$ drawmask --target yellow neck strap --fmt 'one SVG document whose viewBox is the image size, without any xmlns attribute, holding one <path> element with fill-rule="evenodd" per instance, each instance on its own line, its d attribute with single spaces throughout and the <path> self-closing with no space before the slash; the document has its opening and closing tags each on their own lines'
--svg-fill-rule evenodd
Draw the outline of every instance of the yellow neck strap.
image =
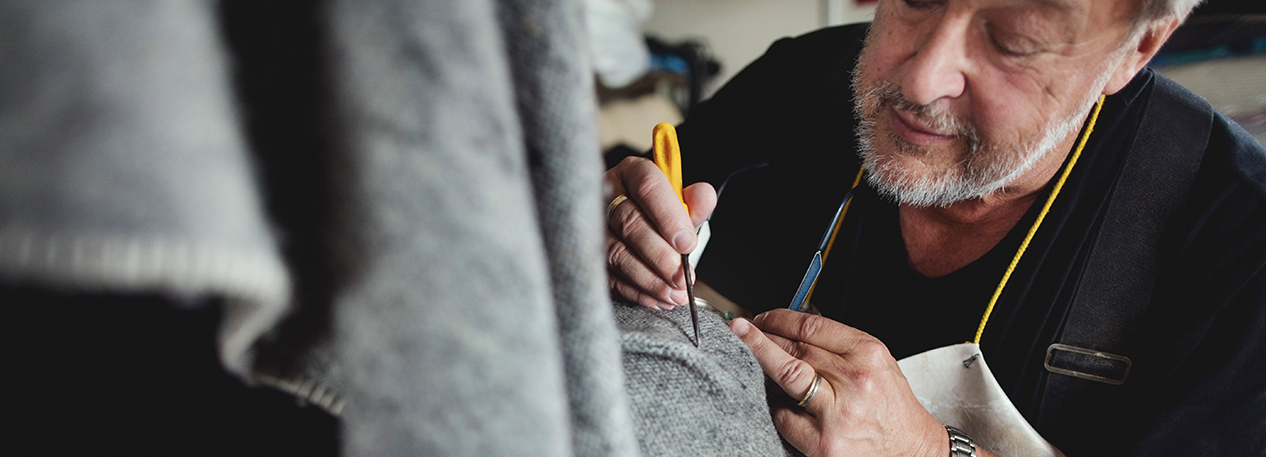
<svg viewBox="0 0 1266 457">
<path fill-rule="evenodd" d="M 1095 125 L 1105 97 L 1101 95 L 1094 108 L 1087 126 L 1067 164 L 1047 199 L 1037 218 L 1029 230 L 999 283 L 986 308 L 972 343 L 979 344 L 984 330 L 995 305 L 1007 283 L 1010 277 L 1051 207 L 1080 156 Z"/>
<path fill-rule="evenodd" d="M 995 290 L 985 310 L 972 343 L 979 344 L 982 335 L 989 318 L 998 300 L 1010 277 L 1061 190 L 1064 184 L 1078 160 L 1093 130 L 1104 101 L 1105 97 L 1101 95 L 1094 108 L 1087 126 L 1062 173 L 1044 204 L 1037 218 L 1029 230 Z M 823 253 L 823 264 L 832 249 L 837 234 L 851 203 L 845 205 L 841 215 L 831 233 L 827 247 Z M 858 186 L 865 171 L 863 166 L 859 171 L 851 187 Z M 806 303 L 812 296 L 813 289 L 811 287 Z"/>
</svg>

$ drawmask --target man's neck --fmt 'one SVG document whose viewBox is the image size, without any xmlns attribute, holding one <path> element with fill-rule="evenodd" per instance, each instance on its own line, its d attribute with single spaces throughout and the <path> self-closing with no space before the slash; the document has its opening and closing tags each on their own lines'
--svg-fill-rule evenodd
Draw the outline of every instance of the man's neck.
<svg viewBox="0 0 1266 457">
<path fill-rule="evenodd" d="M 899 212 L 902 233 L 911 268 L 922 276 L 933 278 L 946 275 L 968 265 L 981 257 L 1001 241 L 1024 215 L 1059 171 L 1079 133 L 1075 130 L 1053 150 L 1063 152 L 1047 154 L 1031 169 L 1000 191 L 983 197 L 957 202 L 944 207 L 921 207 L 900 205 Z"/>
</svg>

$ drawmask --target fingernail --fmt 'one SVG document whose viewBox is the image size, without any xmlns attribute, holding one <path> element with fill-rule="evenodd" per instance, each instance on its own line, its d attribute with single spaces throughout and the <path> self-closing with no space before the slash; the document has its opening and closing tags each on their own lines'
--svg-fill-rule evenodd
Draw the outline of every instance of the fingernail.
<svg viewBox="0 0 1266 457">
<path fill-rule="evenodd" d="M 731 330 L 738 336 L 744 336 L 750 329 L 750 325 L 746 319 L 741 318 L 737 318 L 732 320 L 731 325 Z"/>
<path fill-rule="evenodd" d="M 688 296 L 686 292 L 681 290 L 674 290 L 670 293 L 670 297 L 673 302 L 678 305 L 688 305 Z"/>
<path fill-rule="evenodd" d="M 679 267 L 673 277 L 673 281 L 676 287 L 684 289 L 686 287 L 685 280 L 685 276 L 684 269 Z"/>
<path fill-rule="evenodd" d="M 690 232 L 686 230 L 682 230 L 675 235 L 673 239 L 673 246 L 679 253 L 685 250 L 689 247 L 688 244 L 690 242 L 691 236 Z"/>
<path fill-rule="evenodd" d="M 767 313 L 762 313 L 758 315 L 753 319 L 752 323 L 756 325 L 760 325 L 766 317 Z"/>
<path fill-rule="evenodd" d="M 674 305 L 666 303 L 658 303 L 657 305 L 661 310 L 666 311 L 671 311 L 676 308 L 675 307 Z"/>
</svg>

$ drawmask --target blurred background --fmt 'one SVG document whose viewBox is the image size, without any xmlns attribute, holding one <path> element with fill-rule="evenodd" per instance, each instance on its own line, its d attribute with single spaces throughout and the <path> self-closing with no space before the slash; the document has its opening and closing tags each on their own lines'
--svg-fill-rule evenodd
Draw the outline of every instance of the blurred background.
<svg viewBox="0 0 1266 457">
<path fill-rule="evenodd" d="M 871 19 L 875 3 L 861 0 L 621 0 L 531 1 L 364 0 L 50 2 L 9 0 L 0 3 L 0 175 L 0 361 L 7 370 L 0 380 L 0 416 L 17 425 L 0 432 L 1 454 L 77 455 L 127 452 L 132 455 L 337 455 L 339 450 L 409 449 L 419 443 L 465 450 L 499 443 L 524 455 L 551 455 L 546 440 L 516 442 L 516 436 L 567 440 L 569 417 L 547 422 L 502 398 L 514 393 L 553 413 L 564 409 L 563 371 L 506 362 L 562 359 L 561 350 L 589 350 L 557 334 L 543 254 L 521 253 L 507 247 L 543 245 L 550 228 L 538 226 L 528 167 L 543 168 L 541 157 L 575 159 L 576 169 L 597 172 L 596 148 L 609 164 L 649 149 L 654 124 L 680 121 L 779 38 Z M 1202 95 L 1260 139 L 1266 141 L 1266 2 L 1215 0 L 1200 8 L 1152 64 L 1158 70 Z M 599 221 L 599 175 L 551 164 L 589 194 L 554 185 L 557 195 L 574 196 L 575 221 Z M 592 142 L 590 70 L 579 58 L 589 48 L 598 102 L 598 142 Z M 481 439 L 407 439 L 454 424 Z M 262 335 L 252 367 L 243 355 L 257 335 L 225 339 L 221 323 Z M 606 300 L 605 275 L 593 242 L 593 282 L 586 290 Z M 516 6 L 553 19 L 555 35 L 539 33 Z M 615 328 L 591 306 L 575 306 L 561 316 L 583 315 Z M 498 424 L 471 403 L 511 410 Z M 369 406 L 359 416 L 343 412 L 344 396 Z M 613 345 L 585 360 L 617 364 Z M 522 424 L 558 427 L 559 434 L 541 433 Z M 505 43 L 529 47 L 497 57 Z M 576 332 L 615 345 L 609 334 Z M 540 56 L 573 56 L 564 66 Z M 525 142 L 504 133 L 523 126 Z M 583 28 L 573 6 L 586 7 Z M 488 450 L 454 455 L 509 455 Z M 473 217 L 495 213 L 497 225 Z M 499 332 L 487 324 L 513 320 Z M 504 270 L 515 258 L 527 267 Z M 476 200 L 493 209 L 471 211 Z M 513 20 L 496 22 L 495 9 Z"/>
<path fill-rule="evenodd" d="M 587 0 L 601 106 L 599 123 L 601 144 L 609 167 L 627 156 L 649 150 L 651 128 L 660 121 L 679 122 L 693 105 L 705 99 L 780 38 L 800 35 L 819 28 L 868 21 L 873 17 L 876 2 L 864 0 Z M 1199 94 L 1266 143 L 1266 1 L 1215 0 L 1204 2 L 1150 66 Z"/>
<path fill-rule="evenodd" d="M 659 122 L 679 123 L 692 106 L 707 98 L 749 63 L 761 56 L 772 43 L 780 38 L 796 36 L 824 27 L 870 21 L 873 16 L 876 2 L 852 0 L 586 0 L 600 103 L 599 134 L 608 167 L 627 156 L 642 153 L 650 148 L 650 129 Z"/>
</svg>

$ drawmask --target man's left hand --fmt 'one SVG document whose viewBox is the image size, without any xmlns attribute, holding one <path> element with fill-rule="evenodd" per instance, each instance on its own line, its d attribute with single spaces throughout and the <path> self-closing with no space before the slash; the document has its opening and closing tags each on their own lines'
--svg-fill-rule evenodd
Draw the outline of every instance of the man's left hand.
<svg viewBox="0 0 1266 457">
<path fill-rule="evenodd" d="M 950 454 L 948 432 L 917 400 L 895 360 L 882 342 L 864 332 L 820 316 L 780 309 L 757 315 L 753 325 L 742 319 L 733 319 L 731 328 L 753 352 L 763 370 L 794 399 L 804 398 L 817 374 L 823 378 L 815 395 L 802 407 L 777 405 L 772 412 L 775 426 L 785 439 L 808 456 L 915 456 L 944 457 Z"/>
</svg>

